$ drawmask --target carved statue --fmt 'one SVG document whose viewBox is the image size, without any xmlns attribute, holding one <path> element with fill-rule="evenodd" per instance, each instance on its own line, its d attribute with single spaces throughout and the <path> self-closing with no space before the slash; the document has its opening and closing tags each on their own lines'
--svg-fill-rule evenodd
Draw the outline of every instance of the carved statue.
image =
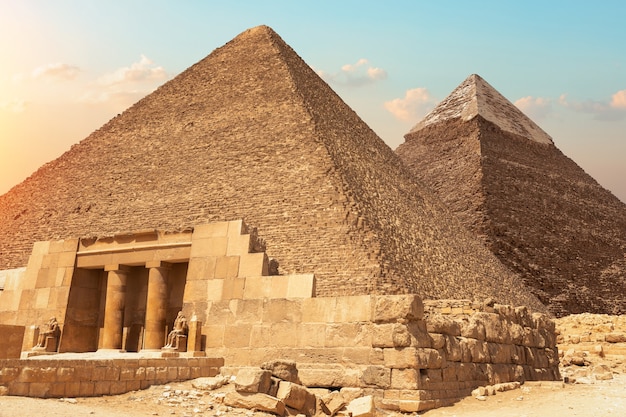
<svg viewBox="0 0 626 417">
<path fill-rule="evenodd" d="M 43 325 L 40 331 L 37 344 L 33 348 L 33 350 L 51 350 L 56 351 L 56 344 L 58 343 L 58 339 L 60 331 L 58 323 L 55 317 L 51 317 L 47 323 Z M 47 340 L 50 337 L 54 339 L 54 346 L 47 346 Z"/>
<path fill-rule="evenodd" d="M 179 336 L 186 336 L 188 332 L 188 327 L 187 320 L 182 311 L 179 312 L 174 322 L 174 326 L 172 331 L 168 334 L 167 344 L 162 349 L 178 349 L 177 338 Z"/>
</svg>

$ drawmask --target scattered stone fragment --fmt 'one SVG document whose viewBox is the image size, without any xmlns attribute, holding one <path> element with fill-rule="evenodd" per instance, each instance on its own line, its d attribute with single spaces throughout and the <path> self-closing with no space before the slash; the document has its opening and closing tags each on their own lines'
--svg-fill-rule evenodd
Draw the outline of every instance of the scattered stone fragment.
<svg viewBox="0 0 626 417">
<path fill-rule="evenodd" d="M 229 382 L 229 378 L 221 375 L 218 375 L 214 377 L 204 377 L 195 379 L 191 383 L 194 388 L 199 390 L 208 391 L 217 389 L 221 387 Z"/>
<path fill-rule="evenodd" d="M 224 404 L 232 407 L 247 408 L 247 409 L 263 411 L 282 416 L 285 411 L 285 405 L 281 400 L 262 393 L 230 392 L 228 392 L 224 399 Z"/>
<path fill-rule="evenodd" d="M 352 417 L 374 417 L 375 413 L 375 409 L 373 397 L 370 395 L 362 397 L 353 400 L 346 406 L 346 410 L 351 413 Z"/>
<path fill-rule="evenodd" d="M 286 381 L 280 381 L 276 397 L 284 402 L 286 406 L 296 410 L 308 416 L 314 415 L 316 408 L 316 397 L 311 393 L 304 386 Z"/>
<path fill-rule="evenodd" d="M 270 390 L 272 383 L 271 377 L 272 375 L 270 371 L 257 368 L 241 368 L 238 372 L 235 381 L 235 388 L 237 392 L 254 393 L 260 393 L 267 394 Z"/>
<path fill-rule="evenodd" d="M 593 367 L 592 373 L 593 377 L 597 380 L 609 380 L 613 379 L 613 375 L 611 370 L 607 365 L 601 364 Z"/>
<path fill-rule="evenodd" d="M 271 375 L 284 381 L 293 382 L 298 384 L 302 384 L 301 383 L 298 376 L 298 372 L 295 361 L 281 359 L 266 362 L 261 365 L 261 369 L 267 370 L 271 372 Z"/>
</svg>

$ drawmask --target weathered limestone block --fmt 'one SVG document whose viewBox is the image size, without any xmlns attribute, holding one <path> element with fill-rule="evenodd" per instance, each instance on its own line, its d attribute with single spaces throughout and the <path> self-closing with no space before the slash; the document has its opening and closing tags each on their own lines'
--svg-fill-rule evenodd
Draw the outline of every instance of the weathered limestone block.
<svg viewBox="0 0 626 417">
<path fill-rule="evenodd" d="M 363 372 L 361 379 L 362 383 L 367 386 L 374 386 L 385 389 L 389 388 L 391 385 L 391 369 L 387 367 L 383 366 L 368 366 Z"/>
<path fill-rule="evenodd" d="M 383 349 L 384 366 L 388 368 L 402 369 L 407 368 L 424 368 L 424 363 L 420 361 L 425 359 L 422 353 L 418 354 L 418 348 L 410 348 L 389 348 Z"/>
<path fill-rule="evenodd" d="M 512 353 L 512 345 L 504 344 L 499 343 L 487 342 L 487 346 L 489 353 L 491 363 L 502 364 L 507 363 L 511 363 Z"/>
<path fill-rule="evenodd" d="M 21 354 L 25 331 L 25 326 L 1 325 L 0 323 L 0 334 L 3 336 L 0 339 L 0 359 L 19 359 Z"/>
<path fill-rule="evenodd" d="M 368 347 L 372 346 L 372 323 L 364 323 L 354 322 L 352 323 L 332 323 L 326 326 L 325 339 L 327 347 L 364 346 Z"/>
<path fill-rule="evenodd" d="M 428 333 L 426 323 L 424 320 L 419 320 L 407 323 L 406 327 L 408 331 L 411 336 L 411 346 L 423 348 L 428 348 L 432 347 L 432 339 L 430 334 Z"/>
<path fill-rule="evenodd" d="M 485 363 L 490 361 L 490 357 L 486 342 L 481 341 L 473 339 L 466 339 L 466 342 L 465 342 L 469 349 L 471 357 L 471 362 L 478 363 Z"/>
<path fill-rule="evenodd" d="M 277 398 L 261 393 L 229 392 L 224 398 L 224 404 L 233 407 L 252 409 L 268 412 L 279 416 L 283 416 L 285 412 L 285 404 Z"/>
<path fill-rule="evenodd" d="M 609 380 L 613 379 L 613 374 L 611 370 L 608 366 L 604 364 L 602 364 L 594 366 L 591 372 L 592 376 L 597 380 Z"/>
<path fill-rule="evenodd" d="M 423 369 L 442 368 L 445 362 L 445 358 L 444 354 L 442 350 L 433 349 L 429 348 L 417 348 L 416 352 L 418 360 L 418 368 Z"/>
<path fill-rule="evenodd" d="M 391 369 L 391 389 L 404 389 L 413 390 L 420 389 L 420 377 L 419 370 L 413 369 Z"/>
<path fill-rule="evenodd" d="M 204 391 L 208 391 L 217 389 L 224 385 L 228 383 L 229 379 L 221 375 L 218 375 L 213 377 L 205 377 L 197 378 L 192 381 L 192 386 L 196 389 Z"/>
<path fill-rule="evenodd" d="M 612 332 L 614 333 L 609 333 L 605 335 L 605 341 L 608 343 L 622 343 L 626 342 L 626 334 L 622 333 Z"/>
<path fill-rule="evenodd" d="M 362 372 L 358 369 L 344 366 L 340 364 L 301 363 L 299 363 L 299 377 L 303 385 L 317 387 L 354 387 L 359 385 Z"/>
<path fill-rule="evenodd" d="M 523 327 L 532 327 L 533 323 L 532 314 L 526 306 L 515 307 L 516 322 Z"/>
<path fill-rule="evenodd" d="M 427 329 L 429 333 L 434 333 L 445 334 L 453 336 L 461 336 L 461 327 L 459 323 L 452 318 L 444 315 L 438 314 L 431 314 L 426 318 Z"/>
<path fill-rule="evenodd" d="M 280 381 L 277 389 L 276 397 L 283 402 L 286 406 L 296 410 L 308 416 L 314 415 L 316 410 L 316 399 L 315 395 L 308 391 L 305 386 L 286 381 Z"/>
<path fill-rule="evenodd" d="M 273 376 L 282 380 L 295 383 L 300 384 L 296 362 L 288 360 L 282 359 L 278 359 L 263 363 L 261 366 L 262 369 L 270 371 Z"/>
<path fill-rule="evenodd" d="M 268 393 L 272 382 L 271 377 L 272 375 L 270 371 L 257 368 L 241 368 L 237 374 L 235 381 L 235 388 L 237 392 L 254 393 Z"/>
<path fill-rule="evenodd" d="M 446 360 L 454 362 L 459 362 L 462 358 L 462 352 L 461 345 L 458 339 L 453 336 L 447 335 L 445 336 L 446 342 L 444 348 L 445 353 L 446 351 Z"/>
<path fill-rule="evenodd" d="M 392 336 L 393 346 L 398 347 L 406 347 L 411 346 L 412 342 L 411 335 L 406 325 L 400 324 L 394 324 L 392 330 Z"/>
<path fill-rule="evenodd" d="M 371 320 L 373 299 L 371 296 L 365 295 L 361 296 L 354 296 L 336 297 L 336 305 L 333 311 L 333 323 L 356 322 L 368 322 Z"/>
<path fill-rule="evenodd" d="M 375 417 L 375 409 L 373 396 L 369 395 L 367 396 L 355 399 L 349 403 L 346 407 L 347 411 L 354 417 Z"/>
<path fill-rule="evenodd" d="M 474 316 L 470 316 L 462 319 L 461 324 L 461 336 L 468 338 L 479 340 L 485 340 L 486 333 L 485 332 L 485 328 L 483 322 L 479 320 Z"/>
<path fill-rule="evenodd" d="M 328 411 L 327 415 L 332 416 L 336 415 L 339 411 L 345 407 L 347 403 L 346 401 L 340 393 L 335 391 L 331 396 L 324 401 L 325 406 Z"/>
<path fill-rule="evenodd" d="M 416 295 L 382 295 L 374 297 L 372 317 L 372 321 L 376 323 L 393 322 L 407 320 L 407 321 L 422 320 L 424 309 L 422 299 Z"/>
<path fill-rule="evenodd" d="M 431 347 L 434 349 L 441 349 L 445 346 L 446 340 L 446 339 L 445 335 L 437 333 L 432 333 L 431 335 L 430 333 L 431 341 Z"/>
<path fill-rule="evenodd" d="M 372 346 L 380 348 L 389 348 L 394 347 L 394 342 L 393 338 L 394 330 L 396 323 L 383 323 L 381 324 L 376 324 L 372 325 Z"/>
<path fill-rule="evenodd" d="M 511 336 L 508 331 L 508 322 L 504 321 L 501 315 L 494 313 L 487 313 L 481 312 L 476 314 L 477 318 L 481 320 L 485 327 L 485 340 L 489 342 L 511 344 L 512 342 Z"/>
</svg>

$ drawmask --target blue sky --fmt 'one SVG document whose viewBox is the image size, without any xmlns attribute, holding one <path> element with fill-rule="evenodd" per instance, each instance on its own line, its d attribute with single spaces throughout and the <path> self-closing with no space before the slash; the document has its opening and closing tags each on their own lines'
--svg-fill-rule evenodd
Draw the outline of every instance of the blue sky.
<svg viewBox="0 0 626 417">
<path fill-rule="evenodd" d="M 0 0 L 0 193 L 6 192 L 47 161 L 53 160 L 125 108 L 246 29 L 265 23 L 277 31 L 394 150 L 402 142 L 404 134 L 470 74 L 477 73 L 524 111 L 554 139 L 555 145 L 624 202 L 626 197 L 626 2 L 618 1 L 364 1 L 190 1 Z"/>
</svg>

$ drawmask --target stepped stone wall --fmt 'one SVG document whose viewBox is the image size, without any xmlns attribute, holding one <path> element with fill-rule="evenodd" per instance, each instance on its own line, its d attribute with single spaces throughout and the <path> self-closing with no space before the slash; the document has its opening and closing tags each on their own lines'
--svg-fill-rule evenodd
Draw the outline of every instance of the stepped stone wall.
<svg viewBox="0 0 626 417">
<path fill-rule="evenodd" d="M 152 358 L 130 359 L 54 359 L 0 360 L 0 386 L 6 387 L 8 395 L 35 397 L 44 398 L 85 397 L 120 394 L 147 388 L 154 385 L 203 377 L 210 377 L 219 374 L 223 359 L 206 358 Z"/>
<path fill-rule="evenodd" d="M 309 387 L 360 387 L 376 398 L 378 407 L 409 412 L 433 408 L 452 403 L 468 395 L 478 386 L 514 381 L 559 379 L 556 339 L 553 322 L 544 314 L 532 313 L 525 307 L 515 308 L 501 305 L 481 306 L 474 303 L 472 310 L 453 310 L 459 305 L 473 304 L 465 301 L 451 301 L 428 308 L 426 314 L 421 300 L 417 295 L 393 296 L 360 296 L 262 300 L 231 300 L 212 303 L 209 310 L 211 321 L 203 326 L 203 333 L 207 335 L 207 355 L 224 357 L 226 374 L 239 367 L 254 366 L 278 358 L 295 361 L 298 366 L 298 375 L 303 384 Z M 445 314 L 433 311 L 445 312 L 448 308 L 456 314 Z"/>
</svg>

